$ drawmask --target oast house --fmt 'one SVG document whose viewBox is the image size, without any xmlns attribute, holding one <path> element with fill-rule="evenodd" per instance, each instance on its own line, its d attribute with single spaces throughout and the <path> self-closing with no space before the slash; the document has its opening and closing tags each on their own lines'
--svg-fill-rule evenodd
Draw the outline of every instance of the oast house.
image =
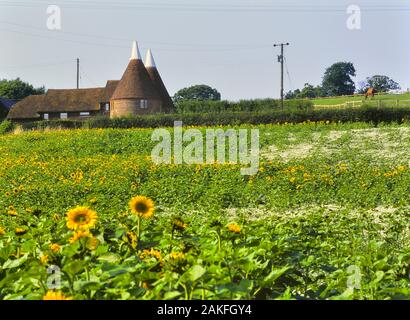
<svg viewBox="0 0 410 320">
<path fill-rule="evenodd" d="M 173 111 L 174 106 L 156 66 L 151 50 L 148 50 L 145 65 L 142 61 L 137 42 L 133 42 L 131 59 L 120 81 L 112 80 L 107 81 L 106 86 L 101 88 L 75 89 L 49 89 L 45 95 L 30 96 L 17 103 L 11 108 L 7 118 L 16 121 L 29 121 L 59 119 L 78 119 L 98 116 L 115 117 L 120 117 L 158 113 L 169 113 Z"/>
</svg>

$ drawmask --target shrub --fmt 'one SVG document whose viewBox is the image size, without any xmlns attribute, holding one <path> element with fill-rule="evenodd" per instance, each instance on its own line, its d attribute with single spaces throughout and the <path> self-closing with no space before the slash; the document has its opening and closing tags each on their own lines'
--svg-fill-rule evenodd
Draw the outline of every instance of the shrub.
<svg viewBox="0 0 410 320">
<path fill-rule="evenodd" d="M 58 120 L 24 123 L 22 125 L 25 130 L 52 128 L 63 128 L 67 129 L 86 128 L 145 128 L 172 127 L 175 121 L 182 121 L 185 126 L 205 126 L 249 124 L 256 125 L 260 124 L 293 123 L 299 123 L 308 121 L 356 122 L 365 122 L 377 124 L 384 122 L 396 122 L 400 123 L 410 119 L 410 108 L 377 108 L 368 106 L 360 109 L 356 108 L 339 110 L 333 109 L 311 110 L 297 110 L 295 111 L 287 110 L 283 112 L 277 110 L 273 111 L 247 112 L 201 113 L 166 114 L 162 114 L 121 118 L 93 118 L 86 120 Z"/>
<path fill-rule="evenodd" d="M 236 112 L 251 112 L 274 111 L 280 110 L 280 101 L 271 99 L 260 99 L 256 100 L 242 100 L 238 102 L 220 101 L 183 101 L 176 103 L 176 110 L 178 114 L 195 113 L 213 113 Z M 301 110 L 311 110 L 313 107 L 313 103 L 308 100 L 289 100 L 284 103 L 286 110 L 294 111 Z"/>
<path fill-rule="evenodd" d="M 13 130 L 15 126 L 12 122 L 8 120 L 4 120 L 0 125 L 0 135 L 2 135 L 10 132 L 13 131 Z"/>
</svg>

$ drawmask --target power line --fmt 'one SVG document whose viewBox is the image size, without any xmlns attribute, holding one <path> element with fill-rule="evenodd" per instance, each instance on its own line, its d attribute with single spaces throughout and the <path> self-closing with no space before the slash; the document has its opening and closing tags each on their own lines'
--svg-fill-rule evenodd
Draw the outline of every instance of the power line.
<svg viewBox="0 0 410 320">
<path fill-rule="evenodd" d="M 44 35 L 35 34 L 27 32 L 18 31 L 16 30 L 4 29 L 0 29 L 0 31 L 13 33 L 34 37 L 63 41 L 75 43 L 87 45 L 98 46 L 108 47 L 125 48 L 129 48 L 129 46 L 111 45 L 98 43 L 84 42 L 86 41 L 76 40 L 66 39 Z"/>
<path fill-rule="evenodd" d="M 292 92 L 294 88 L 291 78 L 289 71 L 287 62 L 287 58 L 285 57 L 284 56 L 285 67 L 288 78 L 290 90 L 291 88 Z"/>
<path fill-rule="evenodd" d="M 191 44 L 189 45 L 186 46 L 191 46 L 191 48 L 181 48 L 177 49 L 163 48 L 156 48 L 157 51 L 168 52 L 203 52 L 207 51 L 212 52 L 212 51 L 219 52 L 244 51 L 260 50 L 265 49 L 269 46 L 267 45 L 252 45 L 240 47 L 235 45 L 231 47 L 217 47 L 213 48 L 209 47 L 205 47 L 201 48 Z M 116 48 L 129 49 L 129 45 L 120 45 L 103 43 L 83 41 L 83 40 L 68 39 L 59 37 L 54 37 L 46 35 L 40 34 L 35 34 L 30 32 L 0 28 L 0 31 L 19 34 L 27 36 L 54 40 L 75 43 L 84 45 L 105 47 Z M 149 43 L 147 42 L 140 42 L 143 43 Z"/>
<path fill-rule="evenodd" d="M 211 46 L 217 49 L 228 50 L 236 50 L 259 49 L 263 49 L 268 47 L 270 45 L 254 44 L 246 44 L 248 45 L 240 44 L 215 44 L 193 43 L 182 43 L 168 42 L 148 41 L 139 39 L 139 42 L 144 44 L 151 45 L 167 46 L 186 47 L 195 47 L 209 49 Z M 71 32 L 59 30 L 58 33 L 82 37 L 98 38 L 103 39 L 119 41 L 129 43 L 133 39 L 121 37 L 109 37 L 105 36 Z M 0 21 L 0 24 L 5 24 L 9 25 L 23 28 L 49 32 L 49 31 L 41 27 L 25 25 L 7 21 Z M 7 30 L 8 32 L 23 33 L 28 35 L 37 36 L 37 35 L 28 33 L 17 30 Z M 108 46 L 116 46 L 111 44 Z M 56 33 L 53 31 L 54 35 Z"/>
<path fill-rule="evenodd" d="M 11 66 L 1 67 L 2 70 L 20 69 L 37 68 L 46 68 L 51 66 L 62 65 L 71 64 L 72 62 L 72 60 L 62 60 L 64 61 L 45 63 L 38 64 L 24 65 L 19 65 Z"/>
<path fill-rule="evenodd" d="M 104 10 L 126 10 L 155 11 L 176 12 L 180 11 L 199 12 L 254 12 L 269 13 L 276 12 L 313 13 L 346 12 L 346 5 L 312 4 L 266 4 L 237 4 L 233 5 L 219 4 L 180 4 L 176 3 L 172 4 L 166 3 L 146 3 L 116 2 L 78 1 L 55 1 L 55 4 L 59 4 L 67 9 L 81 9 Z M 384 11 L 394 11 L 401 12 L 410 11 L 410 6 L 401 4 L 373 4 L 369 5 L 361 5 L 363 11 L 373 12 Z M 20 1 L 2 1 L 0 6 L 17 7 L 37 7 L 47 5 L 49 2 L 37 1 L 37 3 Z"/>
<path fill-rule="evenodd" d="M 89 72 L 87 75 L 87 72 L 84 67 L 84 64 L 82 64 L 80 68 L 80 75 L 81 79 L 83 77 L 87 79 L 90 84 L 94 87 L 98 87 L 97 83 L 90 77 L 92 76 L 89 76 Z"/>
</svg>

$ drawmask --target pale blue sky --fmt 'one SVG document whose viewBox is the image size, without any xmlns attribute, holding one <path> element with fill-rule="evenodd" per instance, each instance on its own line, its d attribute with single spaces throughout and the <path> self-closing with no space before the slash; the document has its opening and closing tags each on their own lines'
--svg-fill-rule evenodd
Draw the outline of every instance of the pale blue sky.
<svg viewBox="0 0 410 320">
<path fill-rule="evenodd" d="M 143 57 L 147 48 L 151 48 L 164 81 L 171 94 L 184 87 L 195 84 L 208 84 L 217 88 L 225 99 L 278 97 L 280 71 L 276 56 L 279 51 L 271 46 L 276 42 L 290 42 L 291 46 L 285 49 L 290 77 L 285 80 L 286 90 L 302 87 L 305 82 L 319 84 L 326 67 L 337 61 L 352 61 L 357 69 L 357 82 L 375 74 L 386 74 L 401 84 L 403 89 L 410 88 L 410 1 L 350 0 L 317 1 L 313 0 L 270 1 L 256 0 L 143 0 L 137 1 L 123 0 L 83 1 L 0 0 L 0 78 L 21 78 L 38 86 L 44 85 L 48 88 L 75 88 L 75 58 L 81 58 L 81 87 L 104 86 L 107 79 L 120 79 L 127 65 L 131 50 L 131 40 L 138 39 Z M 49 4 L 58 4 L 62 10 L 62 31 L 49 31 L 46 27 L 46 9 Z M 348 4 L 356 4 L 362 7 L 362 30 L 350 31 L 346 26 Z"/>
</svg>

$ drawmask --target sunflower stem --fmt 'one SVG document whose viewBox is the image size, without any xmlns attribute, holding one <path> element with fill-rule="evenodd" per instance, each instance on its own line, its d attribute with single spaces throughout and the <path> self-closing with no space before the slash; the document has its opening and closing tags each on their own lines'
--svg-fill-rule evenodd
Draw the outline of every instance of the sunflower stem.
<svg viewBox="0 0 410 320">
<path fill-rule="evenodd" d="M 137 241 L 136 239 L 137 243 L 137 248 L 139 247 L 140 241 L 141 224 L 141 220 L 140 216 L 138 216 L 137 221 Z"/>
<path fill-rule="evenodd" d="M 173 226 L 171 234 L 171 239 L 169 249 L 169 253 L 171 253 L 173 246 L 174 234 L 174 230 L 175 230 Z"/>
<path fill-rule="evenodd" d="M 89 282 L 90 280 L 90 276 L 89 271 L 87 266 L 85 267 L 86 277 L 86 281 Z"/>
</svg>

